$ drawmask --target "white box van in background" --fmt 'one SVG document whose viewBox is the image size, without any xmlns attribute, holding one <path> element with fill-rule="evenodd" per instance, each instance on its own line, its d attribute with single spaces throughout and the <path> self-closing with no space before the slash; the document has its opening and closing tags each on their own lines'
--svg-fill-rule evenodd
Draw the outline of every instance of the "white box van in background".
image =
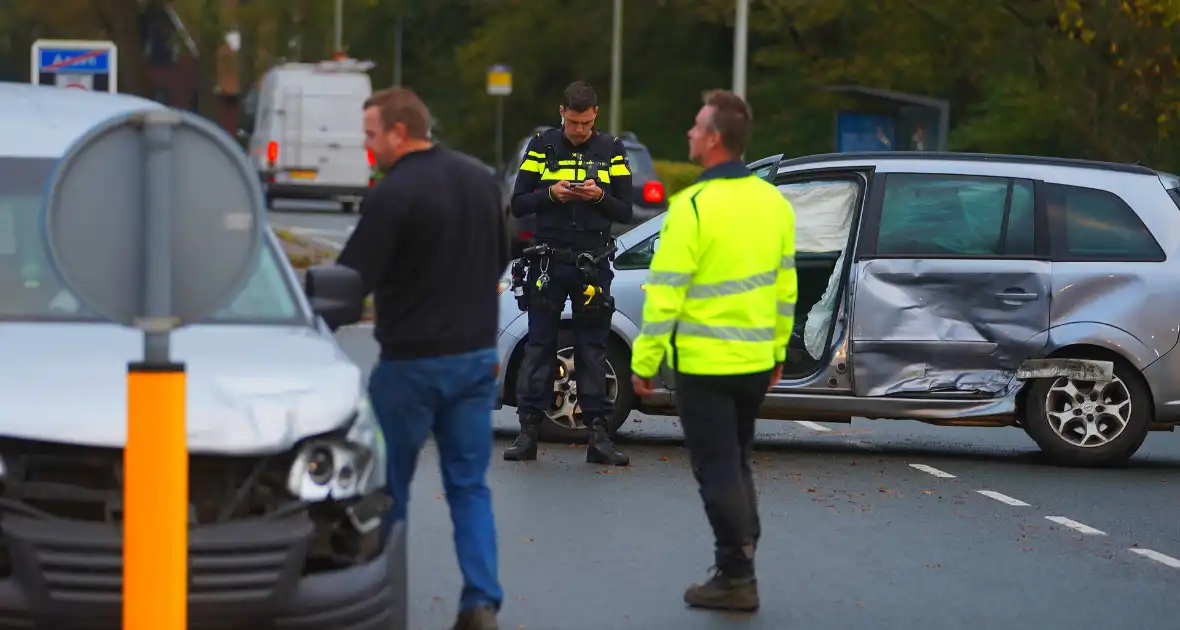
<svg viewBox="0 0 1180 630">
<path fill-rule="evenodd" d="M 344 212 L 355 211 L 372 182 L 372 158 L 364 147 L 363 104 L 373 91 L 367 71 L 375 65 L 371 62 L 344 58 L 314 63 L 283 63 L 268 70 L 258 84 L 256 97 L 248 106 L 254 122 L 248 149 L 252 162 L 256 165 L 267 192 L 268 206 L 276 199 L 339 201 Z"/>
</svg>

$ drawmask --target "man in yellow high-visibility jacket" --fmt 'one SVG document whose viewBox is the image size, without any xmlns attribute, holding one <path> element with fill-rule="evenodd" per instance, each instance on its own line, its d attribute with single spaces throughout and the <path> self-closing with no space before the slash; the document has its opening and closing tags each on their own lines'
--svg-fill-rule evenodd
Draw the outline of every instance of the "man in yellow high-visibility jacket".
<svg viewBox="0 0 1180 630">
<path fill-rule="evenodd" d="M 689 136 L 690 157 L 705 168 L 699 179 L 671 200 L 648 276 L 642 326 L 632 350 L 632 381 L 637 394 L 648 394 L 665 355 L 675 374 L 675 394 L 692 467 L 715 538 L 715 574 L 706 584 L 689 586 L 684 597 L 687 604 L 706 608 L 752 611 L 760 606 L 753 559 L 761 528 L 749 459 L 757 413 L 768 388 L 779 381 L 793 324 L 797 288 L 794 208 L 773 185 L 751 173 L 740 160 L 751 134 L 752 114 L 748 105 L 733 93 L 719 90 L 707 93 Z"/>
</svg>

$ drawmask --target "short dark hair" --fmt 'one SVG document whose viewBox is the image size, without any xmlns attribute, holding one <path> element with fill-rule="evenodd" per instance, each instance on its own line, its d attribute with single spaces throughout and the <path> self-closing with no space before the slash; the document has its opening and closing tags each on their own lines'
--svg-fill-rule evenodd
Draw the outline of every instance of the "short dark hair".
<svg viewBox="0 0 1180 630">
<path fill-rule="evenodd" d="M 387 130 L 401 122 L 405 127 L 407 136 L 413 139 L 424 140 L 429 138 L 431 116 L 429 110 L 424 103 L 412 90 L 402 87 L 391 87 L 374 92 L 364 102 L 363 109 L 374 107 L 379 109 L 382 123 Z"/>
<path fill-rule="evenodd" d="M 568 86 L 564 91 L 562 105 L 565 109 L 580 113 L 598 107 L 598 100 L 597 95 L 593 87 L 584 81 L 575 81 Z"/>
<path fill-rule="evenodd" d="M 753 119 L 752 110 L 745 100 L 729 90 L 712 90 L 703 95 L 703 105 L 713 107 L 711 126 L 720 134 L 723 146 L 735 156 L 744 154 L 751 136 Z"/>
</svg>

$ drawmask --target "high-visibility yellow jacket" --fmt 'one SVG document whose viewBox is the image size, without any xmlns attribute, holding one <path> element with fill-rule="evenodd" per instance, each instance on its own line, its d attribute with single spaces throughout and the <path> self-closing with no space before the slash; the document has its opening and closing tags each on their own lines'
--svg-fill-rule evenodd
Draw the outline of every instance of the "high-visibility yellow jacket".
<svg viewBox="0 0 1180 630">
<path fill-rule="evenodd" d="M 721 375 L 764 372 L 785 361 L 787 345 L 793 328 L 797 286 L 795 264 L 795 219 L 793 207 L 773 185 L 753 174 L 736 160 L 709 168 L 692 185 L 672 197 L 646 283 L 646 293 L 641 330 L 632 350 L 632 372 L 645 379 L 654 376 L 666 354 L 673 368 L 686 374 Z"/>
</svg>

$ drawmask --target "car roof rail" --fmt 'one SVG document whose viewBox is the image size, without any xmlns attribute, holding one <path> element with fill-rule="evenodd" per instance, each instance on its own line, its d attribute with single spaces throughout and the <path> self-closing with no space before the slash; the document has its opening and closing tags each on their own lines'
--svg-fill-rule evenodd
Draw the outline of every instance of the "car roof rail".
<svg viewBox="0 0 1180 630">
<path fill-rule="evenodd" d="M 831 153 L 802 156 L 779 162 L 779 167 L 794 165 L 864 159 L 873 160 L 901 160 L 960 161 L 1003 162 L 1037 165 L 1096 169 L 1135 174 L 1156 175 L 1158 171 L 1142 165 L 1071 158 L 1009 154 L 999 154 L 955 152 L 901 151 L 851 151 L 853 152 Z"/>
</svg>

